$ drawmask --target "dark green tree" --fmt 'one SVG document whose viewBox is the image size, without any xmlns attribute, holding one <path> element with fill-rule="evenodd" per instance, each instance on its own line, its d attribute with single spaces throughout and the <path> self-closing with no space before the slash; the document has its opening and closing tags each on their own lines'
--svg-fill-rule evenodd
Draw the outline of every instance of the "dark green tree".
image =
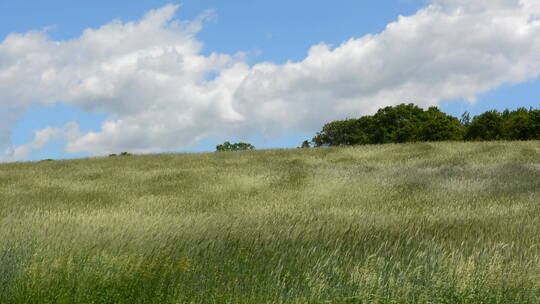
<svg viewBox="0 0 540 304">
<path fill-rule="evenodd" d="M 466 140 L 499 140 L 504 138 L 503 131 L 503 123 L 504 121 L 501 113 L 495 110 L 491 110 L 493 111 L 488 111 L 480 115 L 474 117 L 470 124 L 468 125 L 465 137 Z"/>
<path fill-rule="evenodd" d="M 423 113 L 421 122 L 420 122 L 417 140 L 422 141 L 438 141 L 459 140 L 463 139 L 465 129 L 461 122 L 456 118 L 442 112 L 436 107 L 431 107 Z"/>
<path fill-rule="evenodd" d="M 299 148 L 305 148 L 303 149 L 310 148 L 311 148 L 311 144 L 308 140 L 304 140 L 302 143 L 301 147 Z"/>
<path fill-rule="evenodd" d="M 514 111 L 506 110 L 501 113 L 495 110 L 486 112 L 471 119 L 470 114 L 466 111 L 460 119 L 444 113 L 436 107 L 431 107 L 425 110 L 413 104 L 401 104 L 396 106 L 391 106 L 380 109 L 372 116 L 364 116 L 357 119 L 351 119 L 335 121 L 325 124 L 312 140 L 316 146 L 330 146 L 370 144 L 399 143 L 421 141 L 474 140 L 521 140 L 540 139 L 540 109 L 529 109 L 521 108 Z"/>
<path fill-rule="evenodd" d="M 463 126 L 467 127 L 470 123 L 471 121 L 471 117 L 469 112 L 467 111 L 465 111 L 461 116 L 460 122 Z"/>
<path fill-rule="evenodd" d="M 503 112 L 503 116 L 504 120 L 503 125 L 503 138 L 509 140 L 524 140 L 533 139 L 534 130 L 533 123 L 531 116 L 528 110 L 524 108 L 520 108 L 516 110 L 511 112 L 507 110 Z"/>
<path fill-rule="evenodd" d="M 530 126 L 531 130 L 529 134 L 530 134 L 530 138 L 528 139 L 535 140 L 540 140 L 540 109 L 530 109 L 529 114 L 530 122 Z"/>
<path fill-rule="evenodd" d="M 372 139 L 372 143 L 382 144 L 385 143 L 399 143 L 410 142 L 418 140 L 420 122 L 422 121 L 423 109 L 411 103 L 409 104 L 402 104 L 392 107 L 391 106 L 380 109 L 373 117 L 375 127 L 373 130 Z"/>
<path fill-rule="evenodd" d="M 362 122 L 358 119 L 349 119 L 345 120 L 335 121 L 326 124 L 323 126 L 322 131 L 318 132 L 316 136 L 312 140 L 316 146 L 329 146 L 352 145 L 365 143 L 367 136 L 364 132 Z"/>
</svg>

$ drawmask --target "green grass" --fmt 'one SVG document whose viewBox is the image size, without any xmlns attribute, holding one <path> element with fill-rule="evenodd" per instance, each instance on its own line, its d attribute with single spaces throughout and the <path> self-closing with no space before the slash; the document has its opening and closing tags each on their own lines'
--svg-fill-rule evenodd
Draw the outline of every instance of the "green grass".
<svg viewBox="0 0 540 304">
<path fill-rule="evenodd" d="M 540 141 L 518 142 L 416 144 L 201 154 L 134 156 L 0 165 L 0 303 L 427 303 L 540 303 Z"/>
</svg>

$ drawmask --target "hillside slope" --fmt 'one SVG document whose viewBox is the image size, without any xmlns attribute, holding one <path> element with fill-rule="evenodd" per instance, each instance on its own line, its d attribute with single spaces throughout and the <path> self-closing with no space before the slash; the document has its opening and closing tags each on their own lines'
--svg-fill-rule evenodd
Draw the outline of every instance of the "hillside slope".
<svg viewBox="0 0 540 304">
<path fill-rule="evenodd" d="M 336 303 L 540 303 L 540 141 L 526 142 L 436 143 L 222 153 L 134 156 L 0 165 L 0 303 L 317 303 L 326 301 Z"/>
</svg>

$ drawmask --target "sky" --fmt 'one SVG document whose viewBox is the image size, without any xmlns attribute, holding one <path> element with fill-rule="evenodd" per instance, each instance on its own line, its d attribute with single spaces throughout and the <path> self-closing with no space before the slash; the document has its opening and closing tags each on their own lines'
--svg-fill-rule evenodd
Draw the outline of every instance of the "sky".
<svg viewBox="0 0 540 304">
<path fill-rule="evenodd" d="M 0 156 L 0 161 L 20 161 L 98 156 L 127 151 L 134 153 L 193 152 L 214 151 L 215 145 L 224 141 L 247 141 L 259 148 L 293 148 L 314 135 L 326 122 L 372 114 L 380 107 L 411 102 L 423 107 L 438 106 L 447 113 L 458 116 L 466 110 L 475 115 L 491 109 L 540 107 L 540 3 L 536 0 L 440 0 L 320 1 L 188 0 L 177 2 L 155 0 L 119 1 L 18 0 L 0 2 Z"/>
</svg>

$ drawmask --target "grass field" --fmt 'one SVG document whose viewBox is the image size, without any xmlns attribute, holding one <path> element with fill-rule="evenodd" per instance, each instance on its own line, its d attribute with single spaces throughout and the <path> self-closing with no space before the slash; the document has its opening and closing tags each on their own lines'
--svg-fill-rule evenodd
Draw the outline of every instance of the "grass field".
<svg viewBox="0 0 540 304">
<path fill-rule="evenodd" d="M 0 164 L 0 303 L 416 303 L 540 303 L 540 142 L 514 142 L 417 144 L 221 153 L 114 157 L 78 160 L 7 164 Z"/>
</svg>

